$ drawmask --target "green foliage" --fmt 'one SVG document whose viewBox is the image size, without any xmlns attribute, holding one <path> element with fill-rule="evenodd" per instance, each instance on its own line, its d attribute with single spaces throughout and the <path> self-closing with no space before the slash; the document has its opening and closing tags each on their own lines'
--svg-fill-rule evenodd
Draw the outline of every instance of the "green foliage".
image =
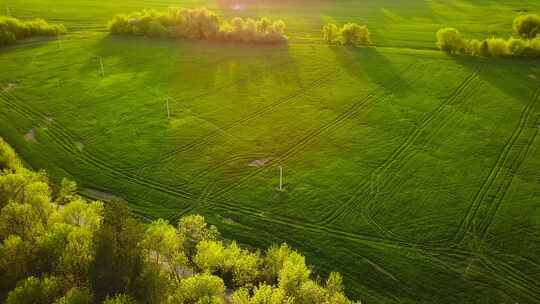
<svg viewBox="0 0 540 304">
<path fill-rule="evenodd" d="M 62 205 L 74 200 L 77 198 L 77 183 L 68 179 L 64 178 L 61 180 L 61 184 L 57 194 L 56 197 L 55 203 Z"/>
<path fill-rule="evenodd" d="M 111 201 L 105 205 L 105 211 L 102 226 L 95 234 L 95 258 L 91 267 L 91 283 L 97 300 L 101 301 L 110 296 L 127 292 L 132 292 L 138 288 L 136 277 L 140 277 L 143 270 L 143 256 L 141 251 L 138 246 L 142 239 L 144 228 L 142 224 L 134 218 L 130 211 L 126 202 L 122 201 Z"/>
<path fill-rule="evenodd" d="M 52 25 L 41 19 L 37 19 L 29 21 L 22 21 L 12 17 L 0 16 L 0 46 L 9 45 L 14 43 L 18 40 L 36 36 L 55 36 L 63 34 L 67 32 L 63 25 Z"/>
<path fill-rule="evenodd" d="M 58 279 L 54 277 L 49 277 L 39 278 L 31 276 L 20 283 L 14 290 L 9 293 L 5 303 L 8 304 L 49 304 L 54 302 L 62 293 L 62 286 Z"/>
<path fill-rule="evenodd" d="M 522 15 L 515 19 L 513 25 L 514 31 L 520 38 L 511 38 L 507 40 L 495 37 L 489 38 L 481 41 L 474 39 L 467 41 L 461 38 L 459 31 L 453 28 L 446 28 L 440 29 L 437 33 L 437 44 L 440 49 L 448 53 L 453 54 L 459 53 L 468 54 L 473 56 L 494 57 L 536 58 L 540 57 L 540 47 L 538 41 L 539 37 L 536 37 L 540 30 L 540 18 L 536 15 Z"/>
<path fill-rule="evenodd" d="M 266 281 L 272 283 L 277 283 L 278 278 L 279 274 L 282 269 L 286 259 L 287 259 L 292 252 L 291 248 L 286 244 L 282 244 L 281 246 L 273 245 L 267 250 L 264 260 L 264 270 L 263 268 L 264 276 Z"/>
<path fill-rule="evenodd" d="M 103 303 L 104 304 L 135 304 L 135 300 L 133 298 L 126 294 L 118 294 L 111 298 L 107 298 Z"/>
<path fill-rule="evenodd" d="M 461 52 L 465 49 L 465 43 L 461 36 L 460 32 L 456 29 L 452 28 L 442 28 L 436 33 L 437 39 L 437 46 L 442 50 L 448 53 L 453 54 Z"/>
<path fill-rule="evenodd" d="M 12 171 L 16 171 L 23 168 L 23 166 L 21 162 L 17 156 L 14 150 L 0 137 L 0 172 L 7 169 Z"/>
<path fill-rule="evenodd" d="M 135 12 L 128 15 L 116 15 L 108 24 L 109 31 L 114 34 L 131 35 L 138 35 L 150 37 L 165 37 L 204 40 L 212 40 L 253 43 L 284 43 L 288 40 L 285 34 L 285 23 L 280 20 L 274 21 L 264 18 L 256 20 L 250 18 L 244 19 L 237 16 L 229 21 L 223 20 L 214 12 L 205 8 L 187 9 L 171 7 L 166 14 L 150 10 L 145 10 L 141 12 Z"/>
<path fill-rule="evenodd" d="M 224 250 L 224 255 L 223 270 L 232 273 L 233 279 L 235 286 L 252 286 L 260 275 L 260 269 L 261 261 L 259 252 L 251 252 L 248 250 L 240 248 L 234 241 Z"/>
<path fill-rule="evenodd" d="M 231 297 L 231 303 L 234 304 L 291 304 L 295 303 L 294 298 L 290 297 L 285 294 L 284 290 L 265 284 L 261 284 L 253 289 L 253 294 L 251 297 L 248 290 L 244 288 L 240 288 L 233 293 Z"/>
<path fill-rule="evenodd" d="M 494 57 L 504 57 L 510 55 L 510 54 L 507 43 L 508 42 L 503 39 L 499 38 L 488 38 L 487 41 L 489 54 Z"/>
<path fill-rule="evenodd" d="M 182 280 L 176 292 L 169 298 L 168 303 L 173 304 L 220 304 L 224 303 L 225 289 L 224 283 L 222 279 L 216 276 L 207 274 L 199 274 Z"/>
<path fill-rule="evenodd" d="M 355 23 L 346 23 L 341 30 L 342 38 L 342 42 L 347 45 L 366 45 L 371 43 L 369 29 L 365 26 L 361 26 Z"/>
<path fill-rule="evenodd" d="M 331 44 L 336 43 L 341 43 L 347 45 L 359 46 L 360 45 L 369 45 L 371 42 L 371 35 L 369 29 L 366 25 L 361 26 L 355 23 L 347 23 L 340 29 L 337 25 L 332 23 L 327 23 L 329 24 L 324 25 L 322 31 L 323 37 L 326 42 Z"/>
<path fill-rule="evenodd" d="M 284 290 L 287 294 L 292 295 L 297 295 L 301 288 L 303 284 L 307 282 L 311 273 L 311 272 L 307 267 L 305 263 L 305 257 L 304 257 L 298 253 L 293 251 L 284 261 L 282 269 L 280 270 L 278 278 L 279 282 L 279 287 Z"/>
<path fill-rule="evenodd" d="M 516 18 L 513 23 L 513 27 L 514 33 L 518 36 L 522 38 L 528 39 L 532 39 L 536 37 L 540 32 L 540 16 L 533 14 L 527 14 L 525 15 L 521 15 Z"/>
<path fill-rule="evenodd" d="M 197 249 L 197 253 L 194 258 L 194 262 L 196 266 L 200 269 L 205 272 L 214 273 L 223 268 L 224 263 L 225 259 L 225 248 L 222 242 L 218 241 L 203 241 L 198 244 Z"/>
<path fill-rule="evenodd" d="M 189 258 L 192 259 L 196 252 L 196 248 L 198 244 L 202 241 L 211 241 L 219 239 L 219 233 L 216 227 L 211 225 L 207 224 L 203 216 L 197 215 L 189 215 L 180 219 L 178 225 L 178 230 L 184 241 L 183 244 L 183 248 Z"/>
<path fill-rule="evenodd" d="M 332 23 L 327 23 L 329 24 L 324 25 L 322 31 L 324 40 L 328 43 L 332 44 L 338 42 L 340 38 L 341 32 L 338 26 L 337 25 Z"/>
<path fill-rule="evenodd" d="M 64 296 L 56 300 L 53 304 L 94 304 L 94 297 L 92 293 L 89 289 L 85 288 L 80 288 L 74 287 L 69 290 Z"/>
<path fill-rule="evenodd" d="M 304 257 L 284 244 L 270 247 L 263 258 L 259 252 L 243 248 L 234 241 L 224 245 L 216 228 L 207 224 L 202 216 L 192 215 L 180 219 L 176 228 L 161 218 L 144 226 L 133 217 L 125 201 L 112 201 L 105 205 L 101 202 L 89 202 L 76 194 L 76 184 L 64 180 L 57 198 L 53 201 L 45 172 L 35 173 L 20 166 L 16 171 L 6 169 L 0 179 L 0 188 L 7 203 L 0 211 L 0 299 L 8 303 L 86 304 L 102 302 L 107 303 L 225 303 L 225 283 L 233 290 L 232 303 L 275 304 L 310 303 L 314 304 L 347 303 L 342 293 L 341 276 L 332 272 L 324 287 L 310 279 L 311 271 L 307 268 Z M 0 147 L 0 155 L 9 155 L 11 163 L 20 164 L 8 146 Z"/>
</svg>

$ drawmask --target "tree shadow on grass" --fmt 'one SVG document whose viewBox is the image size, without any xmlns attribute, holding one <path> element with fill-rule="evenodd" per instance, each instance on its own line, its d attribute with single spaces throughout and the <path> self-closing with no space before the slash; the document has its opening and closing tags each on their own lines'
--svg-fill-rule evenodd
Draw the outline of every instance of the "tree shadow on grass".
<svg viewBox="0 0 540 304">
<path fill-rule="evenodd" d="M 450 58 L 456 63 L 471 72 L 477 71 L 480 79 L 495 88 L 501 91 L 506 95 L 520 101 L 524 104 L 529 102 L 533 91 L 540 85 L 540 60 L 516 59 L 494 58 L 486 58 L 467 56 L 451 56 Z"/>
<path fill-rule="evenodd" d="M 99 57 L 105 62 L 106 73 L 130 73 L 143 77 L 146 82 L 145 86 L 150 86 L 152 90 L 161 91 L 177 99 L 191 99 L 216 94 L 223 90 L 235 89 L 242 91 L 248 88 L 256 89 L 258 84 L 266 78 L 271 78 L 275 82 L 283 84 L 300 82 L 297 65 L 291 55 L 287 45 L 265 45 L 228 43 L 205 41 L 159 39 L 140 37 L 116 36 L 107 36 L 96 44 L 96 60 L 88 63 L 87 70 L 96 74 L 100 74 Z"/>
<path fill-rule="evenodd" d="M 335 53 L 337 61 L 346 72 L 353 78 L 367 78 L 385 91 L 399 97 L 407 96 L 411 88 L 407 81 L 403 78 L 403 73 L 411 67 L 410 63 L 402 66 L 397 66 L 378 50 L 372 47 L 362 48 L 347 46 L 332 46 L 331 48 Z"/>
</svg>

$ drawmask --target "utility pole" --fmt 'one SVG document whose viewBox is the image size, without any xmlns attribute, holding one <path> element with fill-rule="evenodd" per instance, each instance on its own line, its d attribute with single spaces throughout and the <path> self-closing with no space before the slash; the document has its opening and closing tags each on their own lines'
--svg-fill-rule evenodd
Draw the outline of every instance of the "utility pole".
<svg viewBox="0 0 540 304">
<path fill-rule="evenodd" d="M 279 166 L 280 172 L 280 178 L 279 187 L 279 191 L 283 191 L 283 170 L 282 166 Z"/>
<path fill-rule="evenodd" d="M 100 56 L 99 55 L 99 59 L 101 71 L 101 76 L 105 76 L 104 68 L 103 63 L 102 57 Z"/>
<path fill-rule="evenodd" d="M 166 100 L 167 114 L 167 118 L 170 119 L 170 114 L 169 101 L 169 97 L 167 97 Z"/>
</svg>

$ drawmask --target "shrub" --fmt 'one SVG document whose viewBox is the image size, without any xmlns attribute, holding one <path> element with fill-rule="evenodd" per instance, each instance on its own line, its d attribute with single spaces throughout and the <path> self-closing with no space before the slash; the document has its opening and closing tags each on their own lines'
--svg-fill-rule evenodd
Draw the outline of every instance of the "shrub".
<svg viewBox="0 0 540 304">
<path fill-rule="evenodd" d="M 499 38 L 490 38 L 486 40 L 488 45 L 489 54 L 494 57 L 501 57 L 508 56 L 510 53 L 508 47 L 507 41 L 503 39 Z"/>
<path fill-rule="evenodd" d="M 330 23 L 325 25 L 324 26 L 322 30 L 322 31 L 324 39 L 327 43 L 334 43 L 338 40 L 341 33 L 339 27 L 335 24 Z"/>
<path fill-rule="evenodd" d="M 370 34 L 369 29 L 365 26 L 361 26 L 355 23 L 349 23 L 344 25 L 341 31 L 342 35 L 343 43 L 351 45 L 366 45 L 370 43 Z"/>
<path fill-rule="evenodd" d="M 115 34 L 132 35 L 142 35 L 150 37 L 161 37 L 168 36 L 174 38 L 183 38 L 203 40 L 214 40 L 255 43 L 282 43 L 287 41 L 285 34 L 285 23 L 279 20 L 274 21 L 264 18 L 257 20 L 249 18 L 245 19 L 236 17 L 228 21 L 221 20 L 217 14 L 205 8 L 187 9 L 170 7 L 167 13 L 161 13 L 154 11 L 147 11 L 137 12 L 127 15 L 117 15 L 108 23 L 108 27 L 111 33 Z"/>
<path fill-rule="evenodd" d="M 532 39 L 536 37 L 540 32 L 540 16 L 533 14 L 529 14 L 527 15 L 523 15 L 519 16 L 514 20 L 513 25 L 513 29 L 516 35 L 520 37 L 528 39 Z"/>
<path fill-rule="evenodd" d="M 54 25 L 48 24 L 44 19 L 37 19 L 24 22 L 12 17 L 0 17 L 0 46 L 13 44 L 18 40 L 36 36 L 54 36 L 64 34 L 67 32 L 65 27 L 62 25 Z"/>
<path fill-rule="evenodd" d="M 461 37 L 460 33 L 457 29 L 451 28 L 443 28 L 438 31 L 436 35 L 437 37 L 437 46 L 442 50 L 448 53 L 453 54 L 460 52 L 463 52 L 466 48 L 466 44 Z"/>
<path fill-rule="evenodd" d="M 507 45 L 509 53 L 513 56 L 519 57 L 523 57 L 525 55 L 528 45 L 528 43 L 522 39 L 510 38 L 507 43 Z"/>
</svg>

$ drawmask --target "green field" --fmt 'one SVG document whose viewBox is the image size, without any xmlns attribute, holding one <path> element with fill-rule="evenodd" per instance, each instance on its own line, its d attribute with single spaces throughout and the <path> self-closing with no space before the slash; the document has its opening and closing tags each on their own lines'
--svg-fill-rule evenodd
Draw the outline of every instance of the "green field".
<svg viewBox="0 0 540 304">
<path fill-rule="evenodd" d="M 77 181 L 89 195 L 107 199 L 115 196 L 127 199 L 135 212 L 147 218 L 163 217 L 173 221 L 186 213 L 201 213 L 226 235 L 260 248 L 283 240 L 302 251 L 320 275 L 335 270 L 342 272 L 349 295 L 366 303 L 540 303 L 540 73 L 540 61 L 451 57 L 435 49 L 435 31 L 444 26 L 457 27 L 467 38 L 510 37 L 512 20 L 521 11 L 540 13 L 540 2 L 529 0 L 299 0 L 245 0 L 234 10 L 217 0 L 130 0 L 108 1 L 86 0 L 0 0 L 0 10 L 6 8 L 17 18 L 39 17 L 66 25 L 70 33 L 58 39 L 33 39 L 0 50 L 0 133 L 33 168 L 45 168 L 54 180 L 67 176 Z M 290 41 L 286 47 L 109 36 L 105 25 L 115 14 L 150 8 L 164 10 L 170 6 L 196 7 L 205 5 L 225 16 L 273 17 L 285 20 Z M 325 45 L 319 31 L 326 22 L 344 23 L 349 21 L 369 25 L 375 47 L 363 48 Z M 278 191 L 280 165 L 284 172 L 284 191 Z"/>
</svg>

